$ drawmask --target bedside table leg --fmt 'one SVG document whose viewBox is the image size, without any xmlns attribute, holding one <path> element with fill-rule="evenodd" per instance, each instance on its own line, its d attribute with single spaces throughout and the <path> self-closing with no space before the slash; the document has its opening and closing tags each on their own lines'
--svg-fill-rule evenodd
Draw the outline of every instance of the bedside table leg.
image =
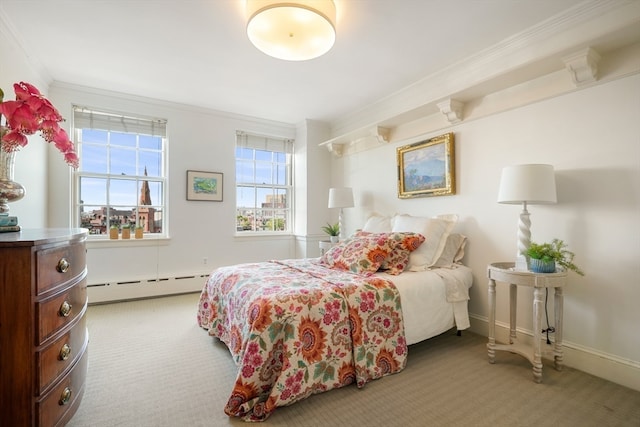
<svg viewBox="0 0 640 427">
<path fill-rule="evenodd" d="M 488 293 L 489 315 L 489 325 L 488 342 L 487 346 L 488 350 L 488 359 L 491 364 L 495 363 L 495 315 L 496 293 L 496 282 L 491 279 L 488 285 Z"/>
<path fill-rule="evenodd" d="M 513 284 L 510 284 L 509 294 L 510 296 L 510 332 L 509 343 L 514 344 L 517 339 L 516 331 L 517 311 L 517 285 Z"/>
<path fill-rule="evenodd" d="M 544 308 L 543 288 L 534 287 L 533 321 L 534 334 L 533 335 L 533 347 L 534 351 L 533 360 L 533 371 L 534 381 L 539 384 L 542 380 L 542 367 L 543 369 L 541 353 L 541 339 L 542 315 Z"/>
<path fill-rule="evenodd" d="M 554 302 L 555 310 L 555 320 L 556 324 L 554 348 L 553 355 L 554 353 L 554 361 L 555 369 L 559 371 L 563 370 L 563 349 L 562 345 L 563 335 L 563 291 L 562 287 L 555 287 L 555 298 Z"/>
</svg>

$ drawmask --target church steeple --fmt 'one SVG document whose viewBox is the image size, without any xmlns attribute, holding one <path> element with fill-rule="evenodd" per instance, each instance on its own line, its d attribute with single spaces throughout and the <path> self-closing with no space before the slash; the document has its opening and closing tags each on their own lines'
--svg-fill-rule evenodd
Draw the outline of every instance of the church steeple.
<svg viewBox="0 0 640 427">
<path fill-rule="evenodd" d="M 150 190 L 147 179 L 146 180 L 142 182 L 139 204 L 142 205 L 151 205 L 152 203 L 150 194 Z M 144 175 L 147 176 L 147 169 L 145 165 Z"/>
</svg>

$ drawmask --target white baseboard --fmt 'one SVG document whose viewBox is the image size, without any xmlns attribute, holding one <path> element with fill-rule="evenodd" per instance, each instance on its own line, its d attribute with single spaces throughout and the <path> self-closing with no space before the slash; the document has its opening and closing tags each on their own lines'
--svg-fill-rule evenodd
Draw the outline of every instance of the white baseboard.
<svg viewBox="0 0 640 427">
<path fill-rule="evenodd" d="M 135 279 L 124 281 L 120 281 L 93 283 L 88 283 L 88 300 L 89 304 L 103 303 L 138 299 L 201 291 L 207 279 L 208 274 L 190 274 L 167 277 L 140 279 Z"/>
<path fill-rule="evenodd" d="M 627 387 L 640 392 L 640 363 L 623 359 L 617 356 L 605 353 L 567 341 L 563 340 L 564 365 Z M 470 314 L 471 331 L 480 335 L 488 336 L 488 318 Z M 508 342 L 509 334 L 509 323 L 496 322 L 496 340 L 500 342 Z M 517 328 L 519 340 L 530 345 L 534 337 L 532 331 Z"/>
</svg>

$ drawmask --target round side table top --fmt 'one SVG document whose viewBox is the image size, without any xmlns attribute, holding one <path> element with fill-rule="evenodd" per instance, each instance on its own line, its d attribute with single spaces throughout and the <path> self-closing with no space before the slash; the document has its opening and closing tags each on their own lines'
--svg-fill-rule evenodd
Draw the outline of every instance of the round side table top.
<svg viewBox="0 0 640 427">
<path fill-rule="evenodd" d="M 514 270 L 515 262 L 498 262 L 489 264 L 487 271 L 487 275 L 491 280 L 495 280 L 520 285 L 538 287 L 554 287 L 563 286 L 567 275 L 567 271 L 563 270 L 552 273 L 537 273 L 530 271 Z"/>
</svg>

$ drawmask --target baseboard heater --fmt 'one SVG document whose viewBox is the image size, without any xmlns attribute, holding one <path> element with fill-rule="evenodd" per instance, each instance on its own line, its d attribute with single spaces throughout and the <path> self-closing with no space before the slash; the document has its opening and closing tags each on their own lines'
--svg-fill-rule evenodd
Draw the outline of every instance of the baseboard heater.
<svg viewBox="0 0 640 427">
<path fill-rule="evenodd" d="M 89 283 L 87 286 L 89 304 L 121 301 L 145 298 L 200 291 L 208 278 L 208 274 L 199 274 L 155 278 L 112 281 Z"/>
</svg>

